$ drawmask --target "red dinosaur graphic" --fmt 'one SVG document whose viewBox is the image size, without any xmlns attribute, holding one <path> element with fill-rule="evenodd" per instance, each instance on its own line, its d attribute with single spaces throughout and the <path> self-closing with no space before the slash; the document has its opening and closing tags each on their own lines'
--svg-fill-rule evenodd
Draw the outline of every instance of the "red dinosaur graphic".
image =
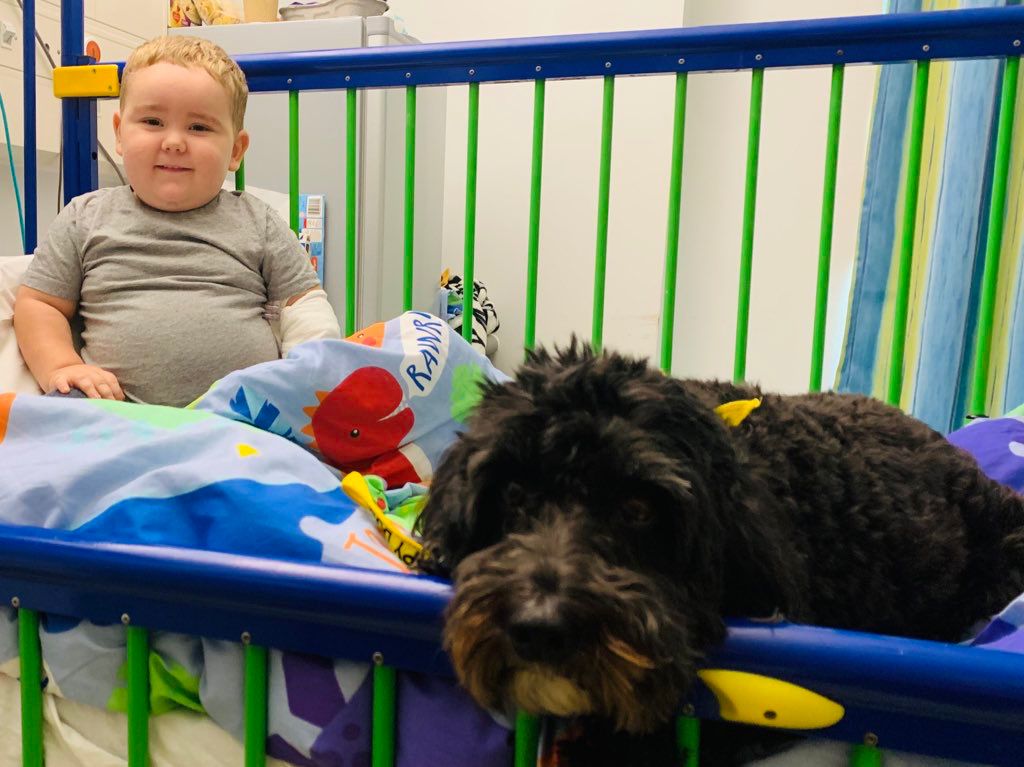
<svg viewBox="0 0 1024 767">
<path fill-rule="evenodd" d="M 353 372 L 330 392 L 317 391 L 319 405 L 303 409 L 312 419 L 302 432 L 314 438 L 310 447 L 320 452 L 329 463 L 344 471 L 356 471 L 383 477 L 391 488 L 400 486 L 406 482 L 420 482 L 421 478 L 400 447 L 413 426 L 415 419 L 413 411 L 408 407 L 402 407 L 403 391 L 398 381 L 385 368 L 365 367 Z"/>
</svg>

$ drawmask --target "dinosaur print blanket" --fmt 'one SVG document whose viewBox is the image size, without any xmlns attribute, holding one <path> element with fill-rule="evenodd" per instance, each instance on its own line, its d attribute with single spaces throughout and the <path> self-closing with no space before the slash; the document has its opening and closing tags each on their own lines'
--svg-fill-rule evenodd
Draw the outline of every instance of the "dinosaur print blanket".
<svg viewBox="0 0 1024 767">
<path fill-rule="evenodd" d="M 481 380 L 500 380 L 504 376 L 435 316 L 412 312 L 361 331 L 347 341 L 312 341 L 295 348 L 287 358 L 231 373 L 188 408 L 180 409 L 107 401 L 0 394 L 0 523 L 62 529 L 82 540 L 176 546 L 324 564 L 405 570 L 377 534 L 372 520 L 340 490 L 339 475 L 354 470 L 383 477 L 398 492 L 426 479 L 477 399 Z M 269 754 L 299 765 L 368 764 L 371 682 L 367 665 L 274 651 L 270 657 Z M 398 734 L 420 745 L 415 753 L 398 752 L 398 765 L 412 767 L 426 763 L 471 767 L 509 764 L 508 727 L 478 709 L 448 680 L 400 673 L 398 694 L 403 702 Z M 151 641 L 151 707 L 154 714 L 184 708 L 203 713 L 241 738 L 242 665 L 240 644 L 156 632 Z M 126 709 L 124 628 L 47 614 L 40 629 L 48 691 L 110 710 Z M 12 610 L 0 614 L 0 672 L 17 675 L 17 633 Z M 447 748 L 452 741 L 461 743 L 457 754 Z"/>
</svg>

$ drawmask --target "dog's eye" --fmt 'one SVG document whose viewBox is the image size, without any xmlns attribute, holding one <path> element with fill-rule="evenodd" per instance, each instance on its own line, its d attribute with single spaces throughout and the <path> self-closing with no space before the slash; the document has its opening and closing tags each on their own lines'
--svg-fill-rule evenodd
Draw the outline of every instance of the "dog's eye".
<svg viewBox="0 0 1024 767">
<path fill-rule="evenodd" d="M 641 500 L 635 499 L 629 499 L 622 502 L 622 510 L 624 519 L 631 525 L 639 527 L 644 527 L 650 525 L 655 519 L 654 511 L 649 504 Z"/>
</svg>

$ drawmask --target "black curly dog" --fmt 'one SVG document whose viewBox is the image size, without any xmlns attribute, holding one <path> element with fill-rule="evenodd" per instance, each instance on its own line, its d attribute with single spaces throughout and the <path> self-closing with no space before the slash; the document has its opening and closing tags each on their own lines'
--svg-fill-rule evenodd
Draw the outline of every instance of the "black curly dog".
<svg viewBox="0 0 1024 767">
<path fill-rule="evenodd" d="M 1024 499 L 982 474 L 973 459 L 921 422 L 867 397 L 835 394 L 772 395 L 748 386 L 674 379 L 649 368 L 646 362 L 612 353 L 597 354 L 573 344 L 567 351 L 534 353 L 510 383 L 489 385 L 464 434 L 437 470 L 419 525 L 435 570 L 454 573 L 454 596 L 446 618 L 445 641 L 460 681 L 480 704 L 499 710 L 511 704 L 532 712 L 579 717 L 587 733 L 566 761 L 575 765 L 675 765 L 669 720 L 685 695 L 706 652 L 725 638 L 724 616 L 767 616 L 779 610 L 793 622 L 953 642 L 1024 590 Z M 710 728 L 704 765 L 737 761 L 741 738 L 733 731 L 718 739 Z M 713 409 L 726 401 L 762 397 L 762 404 L 737 426 L 729 426 Z"/>
</svg>

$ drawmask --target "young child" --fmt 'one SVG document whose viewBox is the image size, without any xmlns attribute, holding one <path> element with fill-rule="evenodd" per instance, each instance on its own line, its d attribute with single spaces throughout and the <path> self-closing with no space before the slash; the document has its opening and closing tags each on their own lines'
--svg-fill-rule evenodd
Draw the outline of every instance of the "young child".
<svg viewBox="0 0 1024 767">
<path fill-rule="evenodd" d="M 162 37 L 145 43 L 131 53 L 121 78 L 120 109 L 112 121 L 129 186 L 105 188 L 77 197 L 61 211 L 38 249 L 16 297 L 14 324 L 21 353 L 43 391 L 69 393 L 75 388 L 92 398 L 122 399 L 177 406 L 187 405 L 228 372 L 281 356 L 277 340 L 264 314 L 268 302 L 282 305 L 282 348 L 315 337 L 340 338 L 338 324 L 306 255 L 293 233 L 269 207 L 251 195 L 221 190 L 227 171 L 236 171 L 250 142 L 243 123 L 248 90 L 241 70 L 218 45 L 193 37 Z M 74 349 L 70 321 L 77 312 L 83 321 L 81 357 Z M 289 313 L 301 314 L 301 321 L 288 323 Z"/>
</svg>

